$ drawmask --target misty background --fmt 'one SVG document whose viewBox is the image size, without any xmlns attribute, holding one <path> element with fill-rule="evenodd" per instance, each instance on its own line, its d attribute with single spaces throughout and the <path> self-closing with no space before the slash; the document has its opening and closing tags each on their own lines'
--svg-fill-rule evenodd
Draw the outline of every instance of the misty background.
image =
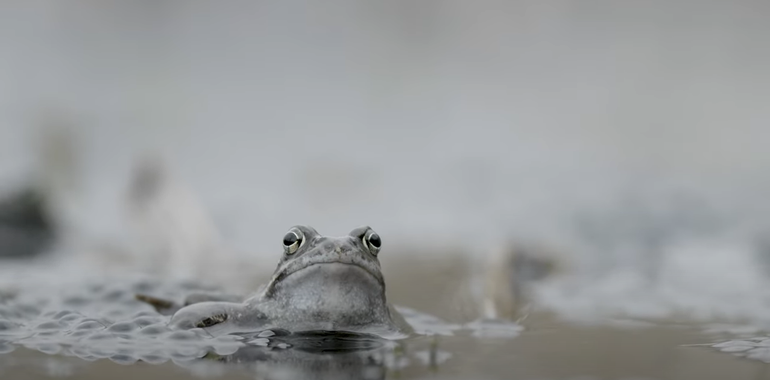
<svg viewBox="0 0 770 380">
<path fill-rule="evenodd" d="M 767 258 L 770 253 L 768 213 L 770 117 L 770 3 L 763 1 L 608 2 L 604 1 L 461 1 L 317 2 L 312 1 L 246 2 L 7 1 L 0 4 L 0 192 L 14 190 L 41 169 L 39 141 L 41 120 L 60 120 L 72 128 L 80 164 L 64 177 L 71 179 L 64 216 L 83 239 L 127 240 L 125 193 L 134 165 L 145 156 L 161 156 L 175 176 L 192 189 L 228 244 L 243 254 L 264 258 L 272 270 L 283 234 L 292 224 L 311 224 L 323 234 L 342 235 L 359 225 L 369 224 L 384 238 L 384 260 L 400 251 L 386 246 L 410 246 L 440 259 L 444 246 L 461 247 L 473 262 L 512 240 L 557 246 L 572 264 L 573 275 L 542 287 L 543 303 L 571 314 L 592 313 L 605 308 L 643 316 L 662 316 L 677 308 L 710 316 L 750 317 L 770 323 Z"/>
</svg>

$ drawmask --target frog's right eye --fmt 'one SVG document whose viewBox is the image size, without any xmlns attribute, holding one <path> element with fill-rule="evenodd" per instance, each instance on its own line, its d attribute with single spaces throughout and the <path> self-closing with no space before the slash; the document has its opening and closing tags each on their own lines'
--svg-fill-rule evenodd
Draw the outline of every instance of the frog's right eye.
<svg viewBox="0 0 770 380">
<path fill-rule="evenodd" d="M 300 230 L 296 229 L 292 229 L 284 236 L 283 241 L 284 250 L 285 254 L 290 255 L 294 254 L 304 243 L 304 235 Z"/>
</svg>

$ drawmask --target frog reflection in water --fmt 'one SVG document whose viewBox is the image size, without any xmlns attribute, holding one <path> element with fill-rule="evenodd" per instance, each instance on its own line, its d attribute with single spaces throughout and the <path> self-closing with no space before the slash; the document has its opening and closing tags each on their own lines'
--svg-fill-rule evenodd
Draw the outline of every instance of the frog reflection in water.
<svg viewBox="0 0 770 380">
<path fill-rule="evenodd" d="M 261 287 L 256 296 L 243 301 L 236 296 L 205 294 L 188 295 L 183 307 L 167 301 L 144 295 L 137 295 L 137 299 L 150 303 L 161 313 L 173 315 L 170 326 L 181 329 L 202 328 L 214 334 L 223 334 L 275 329 L 294 331 L 326 330 L 370 333 L 385 337 L 404 337 L 413 331 L 400 314 L 386 301 L 384 280 L 377 257 L 382 245 L 380 237 L 368 226 L 356 228 L 345 237 L 329 237 L 321 235 L 310 226 L 295 226 L 288 231 L 283 240 L 284 252 L 269 283 Z"/>
</svg>

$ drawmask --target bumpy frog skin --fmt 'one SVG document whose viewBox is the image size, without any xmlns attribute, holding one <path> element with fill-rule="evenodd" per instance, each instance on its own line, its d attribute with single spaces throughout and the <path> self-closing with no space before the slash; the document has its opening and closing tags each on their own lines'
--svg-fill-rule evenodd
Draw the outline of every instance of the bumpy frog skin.
<svg viewBox="0 0 770 380">
<path fill-rule="evenodd" d="M 173 314 L 170 324 L 178 329 L 202 328 L 213 334 L 221 334 L 258 331 L 268 329 L 283 329 L 293 331 L 307 331 L 316 330 L 365 332 L 389 337 L 400 336 L 411 332 L 409 326 L 386 300 L 385 285 L 377 256 L 381 246 L 381 239 L 369 226 L 356 228 L 345 237 L 332 237 L 322 236 L 310 226 L 295 226 L 290 229 L 284 238 L 284 252 L 270 281 L 260 289 L 257 295 L 242 302 L 232 302 L 238 299 L 231 296 L 194 295 L 187 298 L 185 307 L 179 308 L 170 302 L 139 295 L 138 299 L 148 302 L 161 312 L 178 310 Z"/>
</svg>

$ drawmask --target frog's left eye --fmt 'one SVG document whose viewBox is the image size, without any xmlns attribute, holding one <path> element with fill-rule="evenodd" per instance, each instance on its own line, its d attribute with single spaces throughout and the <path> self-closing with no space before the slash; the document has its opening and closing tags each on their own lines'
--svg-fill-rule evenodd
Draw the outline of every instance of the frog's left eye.
<svg viewBox="0 0 770 380">
<path fill-rule="evenodd" d="M 381 239 L 378 234 L 370 230 L 363 237 L 362 241 L 364 245 L 372 254 L 376 256 L 380 249 L 382 244 Z"/>
<path fill-rule="evenodd" d="M 284 251 L 287 255 L 291 255 L 295 253 L 298 249 L 304 242 L 304 236 L 300 230 L 296 229 L 292 229 L 284 236 L 283 241 Z"/>
</svg>

